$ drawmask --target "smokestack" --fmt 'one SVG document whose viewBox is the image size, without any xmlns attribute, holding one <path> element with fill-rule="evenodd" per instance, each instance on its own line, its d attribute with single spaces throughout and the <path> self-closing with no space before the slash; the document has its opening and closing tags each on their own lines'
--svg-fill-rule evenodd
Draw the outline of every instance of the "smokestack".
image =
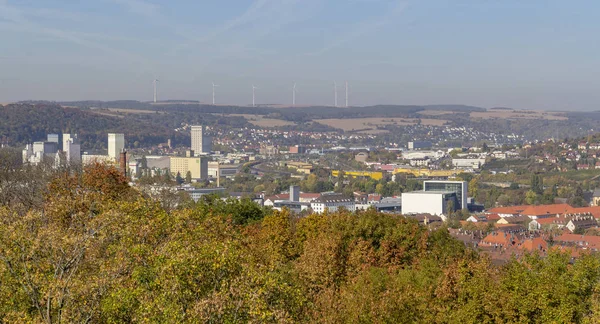
<svg viewBox="0 0 600 324">
<path fill-rule="evenodd" d="M 127 152 L 124 148 L 120 153 L 119 168 L 124 177 L 127 177 Z"/>
</svg>

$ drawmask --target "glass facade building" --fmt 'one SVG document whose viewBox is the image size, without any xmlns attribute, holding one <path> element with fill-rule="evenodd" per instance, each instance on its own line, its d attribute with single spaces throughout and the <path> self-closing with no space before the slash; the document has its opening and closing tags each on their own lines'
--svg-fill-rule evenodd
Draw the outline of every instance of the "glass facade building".
<svg viewBox="0 0 600 324">
<path fill-rule="evenodd" d="M 423 191 L 428 192 L 452 192 L 456 193 L 456 199 L 458 203 L 456 207 L 457 210 L 468 208 L 467 207 L 468 183 L 465 181 L 441 181 L 432 180 L 428 181 L 424 181 L 423 186 Z"/>
</svg>

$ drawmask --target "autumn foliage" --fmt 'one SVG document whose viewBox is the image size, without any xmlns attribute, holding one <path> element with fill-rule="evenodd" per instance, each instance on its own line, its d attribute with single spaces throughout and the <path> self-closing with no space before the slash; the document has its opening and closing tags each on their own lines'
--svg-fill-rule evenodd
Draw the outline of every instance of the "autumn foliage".
<svg viewBox="0 0 600 324">
<path fill-rule="evenodd" d="M 80 172 L 59 173 L 49 185 L 43 208 L 19 214 L 7 206 L 0 208 L 0 322 L 187 323 L 420 323 L 548 323 L 597 322 L 600 318 L 600 260 L 594 255 L 584 255 L 573 263 L 567 255 L 552 253 L 544 258 L 532 255 L 497 266 L 452 238 L 445 229 L 431 230 L 403 217 L 369 211 L 358 214 L 343 212 L 297 218 L 285 212 L 266 213 L 244 202 L 225 202 L 210 200 L 169 210 L 131 188 L 116 170 L 102 165 L 93 165 Z"/>
</svg>

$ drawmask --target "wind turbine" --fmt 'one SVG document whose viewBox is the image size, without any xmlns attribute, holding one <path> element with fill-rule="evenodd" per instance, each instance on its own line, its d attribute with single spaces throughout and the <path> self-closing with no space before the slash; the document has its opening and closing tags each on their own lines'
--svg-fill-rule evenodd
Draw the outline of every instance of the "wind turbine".
<svg viewBox="0 0 600 324">
<path fill-rule="evenodd" d="M 347 109 L 348 105 L 348 81 L 346 81 L 345 86 L 345 106 Z"/>
<path fill-rule="evenodd" d="M 293 88 L 293 95 L 292 106 L 294 106 L 295 108 L 296 102 L 296 84 L 294 81 Z"/>
<path fill-rule="evenodd" d="M 253 85 L 252 86 L 252 106 L 255 107 L 256 107 L 255 102 L 255 90 L 259 88 Z"/>
<path fill-rule="evenodd" d="M 338 99 L 337 86 L 337 82 L 334 81 L 334 107 L 338 107 Z"/>
<path fill-rule="evenodd" d="M 155 78 L 153 81 L 154 92 L 153 99 L 154 103 L 158 102 L 157 101 L 157 83 L 159 80 Z"/>
<path fill-rule="evenodd" d="M 213 81 L 212 83 L 212 104 L 215 105 L 215 87 L 217 87 L 220 85 L 216 85 Z"/>
</svg>

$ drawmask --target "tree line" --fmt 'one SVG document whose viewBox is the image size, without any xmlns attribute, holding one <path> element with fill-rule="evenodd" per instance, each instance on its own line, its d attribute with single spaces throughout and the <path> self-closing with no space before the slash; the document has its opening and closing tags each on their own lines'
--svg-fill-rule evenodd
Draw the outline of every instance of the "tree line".
<svg viewBox="0 0 600 324">
<path fill-rule="evenodd" d="M 600 321 L 600 258 L 586 253 L 573 262 L 569 255 L 553 252 L 546 257 L 526 255 L 499 266 L 452 237 L 446 228 L 429 229 L 408 218 L 369 211 L 354 213 L 344 211 L 295 217 L 286 212 L 263 210 L 249 200 L 229 201 L 208 197 L 196 203 L 189 201 L 169 209 L 127 184 L 127 180 L 114 168 L 95 163 L 80 170 L 67 168 L 48 172 L 46 185 L 42 187 L 36 205 L 17 200 L 1 200 L 0 216 L 0 322 L 80 322 L 113 323 L 143 322 L 212 323 L 262 322 L 297 323 L 397 323 L 588 322 Z M 0 183 L 10 181 L 13 170 L 8 167 Z"/>
</svg>

